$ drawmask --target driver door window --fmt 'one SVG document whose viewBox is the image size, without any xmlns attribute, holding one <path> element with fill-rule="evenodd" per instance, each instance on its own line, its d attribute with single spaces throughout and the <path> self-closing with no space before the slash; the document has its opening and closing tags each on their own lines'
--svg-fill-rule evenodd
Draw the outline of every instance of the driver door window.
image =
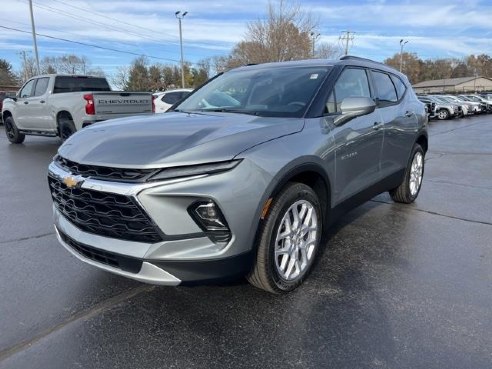
<svg viewBox="0 0 492 369">
<path fill-rule="evenodd" d="M 34 79 L 26 83 L 26 84 L 22 89 L 20 92 L 19 97 L 22 98 L 28 98 L 32 96 L 33 90 L 34 85 L 36 80 Z"/>
<path fill-rule="evenodd" d="M 341 102 L 347 97 L 371 97 L 368 79 L 365 69 L 355 68 L 347 68 L 342 73 L 335 84 L 334 88 L 327 101 L 325 109 L 325 113 L 330 114 L 340 112 Z"/>
</svg>

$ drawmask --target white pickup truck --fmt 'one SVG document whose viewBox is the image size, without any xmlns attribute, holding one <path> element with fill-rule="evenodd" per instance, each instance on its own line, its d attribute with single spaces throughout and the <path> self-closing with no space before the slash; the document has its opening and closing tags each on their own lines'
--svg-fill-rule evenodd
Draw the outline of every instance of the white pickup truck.
<svg viewBox="0 0 492 369">
<path fill-rule="evenodd" d="M 32 78 L 25 83 L 14 98 L 4 99 L 2 113 L 6 134 L 11 143 L 22 143 L 27 135 L 50 136 L 50 137 L 59 136 L 64 140 L 77 131 L 93 123 L 110 119 L 142 114 L 152 114 L 154 110 L 153 99 L 151 93 L 137 92 L 112 92 L 106 78 L 88 76 L 68 75 L 43 75 Z"/>
</svg>

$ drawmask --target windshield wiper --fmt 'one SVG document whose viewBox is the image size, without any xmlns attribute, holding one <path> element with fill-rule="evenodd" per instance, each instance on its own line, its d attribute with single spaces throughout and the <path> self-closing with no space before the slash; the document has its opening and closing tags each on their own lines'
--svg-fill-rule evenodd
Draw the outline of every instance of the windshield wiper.
<svg viewBox="0 0 492 369">
<path fill-rule="evenodd" d="M 198 111 L 203 112 L 218 112 L 235 113 L 251 115 L 258 115 L 259 112 L 255 111 L 251 111 L 239 109 L 221 108 L 205 108 L 203 109 L 198 109 Z"/>
</svg>

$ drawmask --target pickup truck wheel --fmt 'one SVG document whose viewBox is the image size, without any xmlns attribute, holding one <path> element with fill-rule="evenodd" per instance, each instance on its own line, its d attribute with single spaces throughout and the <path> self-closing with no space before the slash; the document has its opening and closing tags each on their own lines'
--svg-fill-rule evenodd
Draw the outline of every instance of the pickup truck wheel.
<svg viewBox="0 0 492 369">
<path fill-rule="evenodd" d="M 18 144 L 24 142 L 25 138 L 25 134 L 19 132 L 12 117 L 10 117 L 10 116 L 6 118 L 4 122 L 6 135 L 8 139 L 11 143 Z"/>
<path fill-rule="evenodd" d="M 70 136 L 76 132 L 76 129 L 74 124 L 72 120 L 68 117 L 61 117 L 59 120 L 59 135 L 63 142 L 67 140 Z"/>
<path fill-rule="evenodd" d="M 419 144 L 415 144 L 412 153 L 411 160 L 406 170 L 403 182 L 395 189 L 389 191 L 391 198 L 396 202 L 408 204 L 414 202 L 419 193 L 421 186 L 424 173 L 424 152 L 422 148 Z"/>
<path fill-rule="evenodd" d="M 442 109 L 438 111 L 437 116 L 439 120 L 444 120 L 448 119 L 450 114 L 449 114 L 448 110 L 444 109 Z"/>
<path fill-rule="evenodd" d="M 300 285 L 309 273 L 318 251 L 322 232 L 322 224 L 321 207 L 316 193 L 309 187 L 300 183 L 291 183 L 275 198 L 270 206 L 270 211 L 260 225 L 257 254 L 253 269 L 247 277 L 248 281 L 254 286 L 272 293 L 283 293 L 291 291 Z"/>
</svg>

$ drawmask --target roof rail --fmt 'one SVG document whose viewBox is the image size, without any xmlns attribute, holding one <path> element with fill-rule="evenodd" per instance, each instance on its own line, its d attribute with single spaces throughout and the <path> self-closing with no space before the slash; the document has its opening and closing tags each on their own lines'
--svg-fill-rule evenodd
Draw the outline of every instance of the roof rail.
<svg viewBox="0 0 492 369">
<path fill-rule="evenodd" d="M 382 63 L 366 58 L 364 58 L 356 56 L 349 55 L 345 55 L 341 57 L 340 56 L 340 60 L 355 60 L 366 61 L 379 64 L 383 64 Z"/>
</svg>

